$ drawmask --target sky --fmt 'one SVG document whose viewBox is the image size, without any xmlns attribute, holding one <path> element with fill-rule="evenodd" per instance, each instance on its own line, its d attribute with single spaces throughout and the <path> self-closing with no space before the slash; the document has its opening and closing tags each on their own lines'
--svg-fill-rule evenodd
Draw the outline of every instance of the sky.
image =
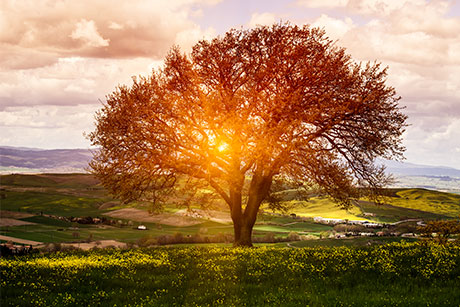
<svg viewBox="0 0 460 307">
<path fill-rule="evenodd" d="M 94 115 L 108 95 L 120 84 L 131 84 L 132 76 L 146 75 L 162 65 L 162 59 L 174 44 L 187 53 L 197 41 L 222 35 L 231 28 L 248 28 L 282 22 L 301 25 L 306 24 L 323 28 L 333 40 L 357 61 L 377 61 L 389 67 L 387 84 L 395 88 L 410 125 L 404 135 L 407 162 L 460 168 L 460 0 L 222 0 L 0 0 L 0 145 L 42 148 L 89 148 L 89 142 L 83 135 L 94 130 Z"/>
</svg>

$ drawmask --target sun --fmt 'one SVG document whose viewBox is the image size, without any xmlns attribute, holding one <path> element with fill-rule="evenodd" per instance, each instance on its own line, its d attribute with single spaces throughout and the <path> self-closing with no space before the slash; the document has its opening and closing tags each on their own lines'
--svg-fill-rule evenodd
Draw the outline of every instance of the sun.
<svg viewBox="0 0 460 307">
<path fill-rule="evenodd" d="M 228 145 L 227 143 L 221 143 L 217 148 L 217 149 L 219 152 L 223 152 L 227 150 L 229 146 Z"/>
</svg>

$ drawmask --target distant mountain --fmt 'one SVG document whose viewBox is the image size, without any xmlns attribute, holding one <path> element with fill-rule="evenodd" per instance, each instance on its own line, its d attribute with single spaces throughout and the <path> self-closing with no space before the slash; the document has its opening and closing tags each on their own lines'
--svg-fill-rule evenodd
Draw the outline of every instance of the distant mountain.
<svg viewBox="0 0 460 307">
<path fill-rule="evenodd" d="M 447 177 L 455 177 L 460 178 L 460 170 L 454 168 L 439 166 L 431 166 L 414 164 L 406 162 L 391 161 L 385 160 L 381 160 L 382 164 L 386 166 L 386 170 L 390 173 L 400 176 L 428 176 Z"/>
<path fill-rule="evenodd" d="M 431 166 L 414 164 L 405 162 L 389 161 L 383 161 L 381 160 L 377 162 L 386 166 L 386 172 L 393 175 L 396 180 L 392 186 L 400 188 L 422 188 L 460 194 L 460 170 L 454 168 L 438 166 Z"/>
<path fill-rule="evenodd" d="M 88 166 L 88 162 L 91 160 L 92 156 L 91 152 L 86 149 L 56 149 L 50 150 L 30 148 L 4 146 L 0 146 L 0 169 L 2 173 L 21 172 L 27 172 L 28 170 L 31 172 L 85 172 Z"/>
<path fill-rule="evenodd" d="M 50 150 L 31 148 L 0 146 L 0 173 L 56 173 L 87 172 L 88 164 L 92 157 L 90 150 L 86 149 L 56 149 Z M 448 167 L 442 167 L 413 164 L 412 163 L 383 160 L 378 160 L 377 163 L 385 165 L 387 172 L 393 174 L 396 180 L 394 187 L 409 188 L 426 188 L 428 189 L 460 193 L 460 170 Z"/>
</svg>

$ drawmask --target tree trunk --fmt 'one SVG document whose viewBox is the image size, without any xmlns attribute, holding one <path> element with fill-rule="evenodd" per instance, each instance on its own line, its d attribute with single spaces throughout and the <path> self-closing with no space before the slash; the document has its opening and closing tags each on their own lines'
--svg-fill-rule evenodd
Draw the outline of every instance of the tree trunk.
<svg viewBox="0 0 460 307">
<path fill-rule="evenodd" d="M 252 180 L 250 185 L 248 199 L 244 213 L 242 212 L 241 203 L 241 194 L 239 194 L 239 201 L 238 205 L 233 204 L 231 214 L 234 226 L 234 233 L 235 237 L 234 242 L 234 246 L 239 246 L 252 247 L 252 231 L 256 220 L 260 205 L 268 194 L 271 183 L 271 177 L 264 177 L 255 175 Z"/>
<path fill-rule="evenodd" d="M 240 221 L 235 223 L 235 220 L 234 223 L 234 230 L 235 238 L 233 246 L 238 247 L 238 246 L 245 247 L 252 247 L 252 235 L 253 225 L 251 225 L 245 221 Z"/>
</svg>

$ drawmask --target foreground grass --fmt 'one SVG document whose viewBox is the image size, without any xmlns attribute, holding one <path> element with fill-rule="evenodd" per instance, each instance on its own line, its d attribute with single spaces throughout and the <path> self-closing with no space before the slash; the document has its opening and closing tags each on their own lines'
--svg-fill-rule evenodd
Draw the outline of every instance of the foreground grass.
<svg viewBox="0 0 460 307">
<path fill-rule="evenodd" d="M 420 240 L 414 238 L 392 237 L 351 237 L 353 238 L 337 239 L 329 239 L 329 238 L 317 240 L 310 240 L 290 242 L 289 245 L 291 247 L 329 247 L 340 247 L 344 246 L 351 247 L 362 247 L 372 245 L 379 245 L 391 243 L 404 242 L 415 242 Z"/>
<path fill-rule="evenodd" d="M 271 248 L 238 249 L 221 247 L 157 248 L 153 249 L 77 251 L 13 258 L 0 258 L 1 288 L 1 306 L 59 306 L 80 305 L 95 306 L 118 305 L 144 306 L 215 305 L 260 306 L 264 305 L 287 306 L 379 306 L 387 305 L 414 306 L 459 306 L 460 299 L 460 245 L 445 246 L 417 243 L 394 243 L 387 245 L 364 248 L 305 248 L 301 249 Z"/>
</svg>

